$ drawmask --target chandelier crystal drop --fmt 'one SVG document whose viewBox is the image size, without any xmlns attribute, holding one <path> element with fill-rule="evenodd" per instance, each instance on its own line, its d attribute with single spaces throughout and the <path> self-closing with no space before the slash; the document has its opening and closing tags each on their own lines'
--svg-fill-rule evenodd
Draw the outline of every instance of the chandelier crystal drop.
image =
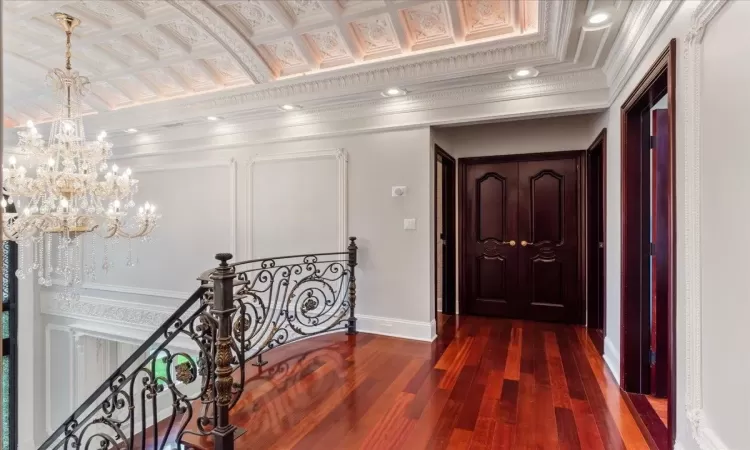
<svg viewBox="0 0 750 450">
<path fill-rule="evenodd" d="M 91 280 L 95 275 L 96 254 L 93 237 L 106 239 L 100 267 L 106 271 L 111 267 L 108 255 L 110 237 L 117 243 L 120 239 L 147 238 L 154 229 L 159 218 L 154 205 L 147 202 L 133 215 L 127 215 L 135 206 L 134 195 L 137 191 L 138 184 L 130 169 L 123 170 L 115 164 L 109 166 L 108 159 L 112 154 L 112 144 L 106 140 L 106 132 L 100 132 L 94 141 L 86 141 L 82 118 L 81 101 L 89 89 L 89 79 L 71 68 L 71 34 L 80 21 L 66 14 L 56 12 L 55 17 L 67 35 L 65 69 L 52 69 L 47 78 L 57 94 L 58 105 L 47 144 L 30 120 L 19 133 L 19 158 L 11 156 L 3 167 L 3 198 L 0 202 L 2 209 L 3 239 L 16 241 L 21 247 L 31 247 L 32 261 L 24 263 L 23 251 L 19 251 L 19 268 L 15 275 L 21 279 L 36 271 L 38 284 L 51 286 L 53 278 L 65 287 L 57 295 L 72 301 L 78 297 L 78 287 L 86 274 Z M 83 239 L 90 235 L 90 263 L 83 267 Z M 128 241 L 127 265 L 134 265 L 131 245 Z M 29 169 L 19 163 L 19 159 L 27 161 Z"/>
</svg>

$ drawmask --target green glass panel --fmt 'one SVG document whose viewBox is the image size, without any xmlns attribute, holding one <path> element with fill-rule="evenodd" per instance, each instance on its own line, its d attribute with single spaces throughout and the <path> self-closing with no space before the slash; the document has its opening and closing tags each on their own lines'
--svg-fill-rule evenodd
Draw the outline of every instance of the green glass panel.
<svg viewBox="0 0 750 450">
<path fill-rule="evenodd" d="M 2 287 L 3 303 L 8 302 L 10 297 L 9 283 L 10 279 L 9 269 L 10 259 L 10 245 L 9 241 L 4 241 L 2 247 Z"/>
<path fill-rule="evenodd" d="M 9 402 L 10 398 L 10 390 L 9 386 L 10 380 L 10 363 L 9 356 L 2 356 L 2 420 L 3 434 L 2 450 L 10 450 L 10 427 L 9 423 L 10 417 L 10 406 Z"/>
<path fill-rule="evenodd" d="M 10 337 L 10 311 L 6 311 L 2 313 L 2 338 L 5 339 Z"/>
</svg>

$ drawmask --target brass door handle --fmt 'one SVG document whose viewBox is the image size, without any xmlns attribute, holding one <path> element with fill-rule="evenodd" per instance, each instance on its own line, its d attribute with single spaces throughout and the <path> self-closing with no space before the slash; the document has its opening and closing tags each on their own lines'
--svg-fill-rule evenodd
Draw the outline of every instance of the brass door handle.
<svg viewBox="0 0 750 450">
<path fill-rule="evenodd" d="M 529 246 L 527 245 L 532 245 L 535 243 L 531 242 L 528 242 L 524 240 L 521 241 L 521 246 L 524 247 Z"/>
<path fill-rule="evenodd" d="M 512 247 L 514 247 L 516 245 L 516 241 L 515 240 L 511 240 L 507 243 Z"/>
</svg>

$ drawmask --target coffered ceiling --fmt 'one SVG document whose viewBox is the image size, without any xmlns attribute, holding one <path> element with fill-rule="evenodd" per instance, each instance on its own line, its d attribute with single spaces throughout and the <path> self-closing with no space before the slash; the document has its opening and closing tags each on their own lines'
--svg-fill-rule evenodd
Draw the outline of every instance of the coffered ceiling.
<svg viewBox="0 0 750 450">
<path fill-rule="evenodd" d="M 55 113 L 55 101 L 45 82 L 46 72 L 64 64 L 64 36 L 51 14 L 64 11 L 82 20 L 73 37 L 73 67 L 91 79 L 91 92 L 84 100 L 84 112 L 95 114 L 93 122 L 103 126 L 127 116 L 127 125 L 147 129 L 204 118 L 209 113 L 229 118 L 268 117 L 282 114 L 280 104 L 300 104 L 308 112 L 328 109 L 341 111 L 341 105 L 362 102 L 382 109 L 388 100 L 379 95 L 384 88 L 396 86 L 406 90 L 410 99 L 417 99 L 420 94 L 481 84 L 516 83 L 521 87 L 529 80 L 511 81 L 508 76 L 517 67 L 534 66 L 541 79 L 579 73 L 602 69 L 625 17 L 644 13 L 645 6 L 622 0 L 118 0 L 12 0 L 3 2 L 4 119 L 7 128 L 32 120 L 39 122 L 49 121 Z M 585 20 L 594 11 L 607 11 L 613 18 L 606 26 L 590 26 Z"/>
<path fill-rule="evenodd" d="M 52 96 L 45 95 L 43 81 L 47 69 L 62 64 L 64 52 L 64 36 L 51 15 L 57 11 L 67 12 L 83 21 L 74 36 L 74 66 L 92 79 L 92 92 L 86 104 L 86 111 L 104 111 L 173 98 L 261 83 L 359 64 L 385 58 L 402 58 L 412 54 L 468 44 L 477 40 L 497 40 L 536 31 L 538 22 L 537 3 L 529 0 L 396 1 L 392 0 L 193 0 L 107 0 L 37 1 L 4 1 L 4 53 L 8 74 L 5 85 L 8 101 L 6 119 L 16 124 L 26 117 L 47 121 L 54 112 Z"/>
</svg>

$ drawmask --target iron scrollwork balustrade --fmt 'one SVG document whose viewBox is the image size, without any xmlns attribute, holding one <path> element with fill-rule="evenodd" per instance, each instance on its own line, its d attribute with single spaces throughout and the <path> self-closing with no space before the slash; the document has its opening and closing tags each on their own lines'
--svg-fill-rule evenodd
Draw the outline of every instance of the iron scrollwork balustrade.
<svg viewBox="0 0 750 450">
<path fill-rule="evenodd" d="M 215 414 L 214 389 L 209 375 L 213 369 L 213 355 L 215 351 L 216 321 L 208 310 L 208 302 L 199 300 L 209 295 L 206 287 L 202 286 L 119 367 L 42 445 L 39 449 L 146 449 L 165 449 L 168 441 L 181 443 L 186 434 L 208 435 Z M 182 339 L 181 348 L 188 343 L 197 350 L 197 356 L 184 351 L 173 351 L 168 348 L 178 338 Z M 161 360 L 164 374 L 157 374 L 157 364 Z M 163 406 L 166 402 L 168 413 L 164 418 Z"/>
<path fill-rule="evenodd" d="M 262 354 L 278 346 L 316 335 L 340 330 L 356 335 L 356 282 L 354 270 L 357 264 L 356 238 L 351 238 L 346 252 L 324 253 L 252 260 L 229 264 L 231 254 L 218 254 L 219 266 L 200 275 L 201 286 L 41 445 L 38 449 L 93 450 L 116 449 L 120 450 L 167 449 L 176 444 L 178 448 L 192 448 L 191 441 L 213 440 L 215 450 L 232 450 L 239 430 L 231 423 L 229 412 L 238 402 L 245 388 L 246 376 L 245 362 L 255 357 L 262 366 Z M 172 350 L 192 347 L 193 352 Z M 163 366 L 158 372 L 159 361 Z"/>
</svg>

